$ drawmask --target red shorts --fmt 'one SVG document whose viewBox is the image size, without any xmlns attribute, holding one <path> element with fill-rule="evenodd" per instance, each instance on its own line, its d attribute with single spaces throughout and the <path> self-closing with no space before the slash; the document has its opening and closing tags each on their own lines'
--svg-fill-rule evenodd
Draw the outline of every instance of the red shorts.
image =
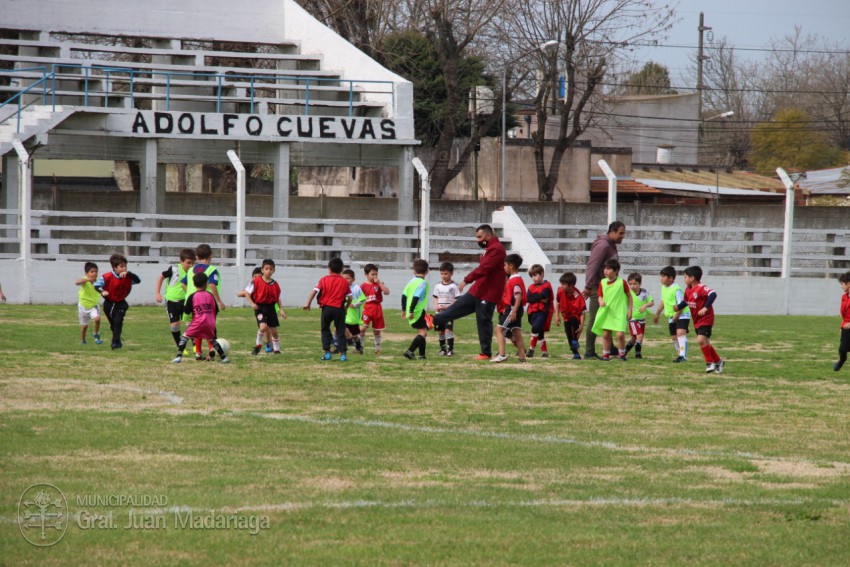
<svg viewBox="0 0 850 567">
<path fill-rule="evenodd" d="M 373 330 L 380 331 L 385 329 L 385 322 L 381 304 L 377 303 L 366 303 L 363 308 L 362 321 L 367 328 L 371 324 Z"/>
<path fill-rule="evenodd" d="M 629 331 L 631 336 L 637 336 L 641 335 L 645 333 L 645 319 L 643 320 L 629 320 Z"/>
</svg>

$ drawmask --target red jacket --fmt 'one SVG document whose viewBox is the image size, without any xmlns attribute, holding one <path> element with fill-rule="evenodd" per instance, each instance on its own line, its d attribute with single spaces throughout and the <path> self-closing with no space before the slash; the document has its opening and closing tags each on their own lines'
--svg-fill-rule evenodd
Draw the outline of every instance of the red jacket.
<svg viewBox="0 0 850 567">
<path fill-rule="evenodd" d="M 505 249 L 497 237 L 493 236 L 488 241 L 484 252 L 477 267 L 462 280 L 468 284 L 472 283 L 468 293 L 478 299 L 492 303 L 499 304 L 506 280 L 504 265 L 506 254 Z"/>
</svg>

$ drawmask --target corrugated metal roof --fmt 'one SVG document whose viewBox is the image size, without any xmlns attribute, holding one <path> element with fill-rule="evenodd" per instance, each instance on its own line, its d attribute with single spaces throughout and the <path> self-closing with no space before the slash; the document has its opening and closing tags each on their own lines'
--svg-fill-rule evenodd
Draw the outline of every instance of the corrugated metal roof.
<svg viewBox="0 0 850 567">
<path fill-rule="evenodd" d="M 770 198 L 776 198 L 780 199 L 784 198 L 784 193 L 777 193 L 769 191 L 763 191 L 720 186 L 670 181 L 656 179 L 638 178 L 634 181 L 662 190 L 670 190 L 691 192 L 703 195 L 711 195 L 730 196 L 747 197 Z"/>
<path fill-rule="evenodd" d="M 842 172 L 848 167 L 839 167 L 827 169 L 808 171 L 805 178 L 801 178 L 797 183 L 797 185 L 809 191 L 814 195 L 850 195 L 850 184 L 839 188 L 838 183 L 841 178 Z"/>
</svg>

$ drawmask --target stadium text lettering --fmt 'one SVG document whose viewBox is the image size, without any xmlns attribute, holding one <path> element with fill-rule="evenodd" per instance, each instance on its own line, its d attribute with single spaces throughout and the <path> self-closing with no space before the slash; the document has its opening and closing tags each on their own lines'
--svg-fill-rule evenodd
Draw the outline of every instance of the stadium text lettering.
<svg viewBox="0 0 850 567">
<path fill-rule="evenodd" d="M 230 136 L 273 137 L 299 139 L 358 140 L 396 140 L 396 130 L 394 121 L 390 119 L 300 116 L 268 116 L 229 114 L 178 113 L 168 112 L 146 112 L 138 111 L 132 125 L 132 133 L 138 134 L 202 136 Z"/>
</svg>

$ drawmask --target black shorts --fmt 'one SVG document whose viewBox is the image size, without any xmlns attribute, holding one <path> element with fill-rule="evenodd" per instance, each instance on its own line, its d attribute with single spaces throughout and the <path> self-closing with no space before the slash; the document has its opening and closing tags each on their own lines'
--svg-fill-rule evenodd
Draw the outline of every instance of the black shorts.
<svg viewBox="0 0 850 567">
<path fill-rule="evenodd" d="M 689 329 L 690 319 L 681 319 L 681 318 L 669 323 L 669 334 L 676 337 L 678 329 L 684 329 L 687 335 Z"/>
<path fill-rule="evenodd" d="M 418 319 L 415 320 L 411 325 L 411 327 L 418 330 L 421 329 L 427 329 L 427 323 L 425 319 L 425 311 L 423 311 Z"/>
<path fill-rule="evenodd" d="M 268 327 L 275 328 L 279 327 L 279 322 L 277 313 L 275 307 L 275 303 L 269 304 L 257 304 L 257 309 L 254 310 L 256 320 L 258 324 L 265 323 Z"/>
<path fill-rule="evenodd" d="M 696 334 L 698 336 L 705 336 L 706 338 L 710 338 L 712 333 L 712 325 L 706 325 L 704 326 L 700 326 L 695 328 Z"/>
<path fill-rule="evenodd" d="M 352 337 L 361 335 L 360 334 L 360 326 L 356 324 L 346 324 L 346 328 L 352 336 Z"/>
<path fill-rule="evenodd" d="M 511 323 L 509 322 L 509 318 L 514 307 L 510 306 L 504 312 L 499 314 L 498 325 L 505 330 L 506 333 L 515 329 L 521 330 L 523 311 L 522 306 L 518 311 L 515 321 Z"/>
<path fill-rule="evenodd" d="M 443 333 L 448 330 L 449 331 L 453 331 L 453 321 L 447 321 L 447 322 L 441 325 L 436 325 L 435 323 L 435 330 L 440 333 Z"/>
<path fill-rule="evenodd" d="M 170 323 L 180 322 L 184 313 L 185 301 L 166 301 L 166 309 Z"/>
</svg>

